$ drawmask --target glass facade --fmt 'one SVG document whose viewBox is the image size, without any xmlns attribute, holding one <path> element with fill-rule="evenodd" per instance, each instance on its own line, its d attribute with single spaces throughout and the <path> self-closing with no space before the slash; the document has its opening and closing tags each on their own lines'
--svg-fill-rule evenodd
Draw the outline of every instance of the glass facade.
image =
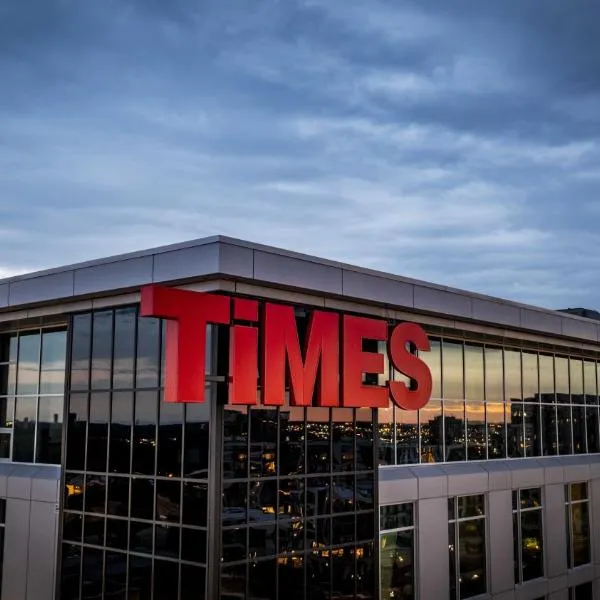
<svg viewBox="0 0 600 600">
<path fill-rule="evenodd" d="M 515 568 L 515 583 L 522 583 L 544 576 L 544 546 L 543 525 L 542 492 L 540 488 L 513 490 L 513 525 Z"/>
<path fill-rule="evenodd" d="M 66 329 L 42 329 L 38 328 L 13 332 L 0 335 L 0 459 L 26 463 L 60 464 L 66 363 Z"/>
<path fill-rule="evenodd" d="M 436 338 L 431 338 L 431 352 L 421 352 L 421 358 L 429 365 L 433 380 L 432 400 L 418 412 L 404 411 L 392 405 L 379 411 L 379 465 L 385 465 L 485 460 L 593 453 L 600 453 L 599 406 L 597 376 L 600 363 L 530 350 Z"/>
<path fill-rule="evenodd" d="M 566 514 L 567 536 L 568 564 L 569 568 L 574 568 L 591 562 L 590 517 L 590 506 L 587 482 L 569 484 L 565 486 Z"/>
<path fill-rule="evenodd" d="M 485 495 L 471 495 L 448 499 L 450 580 L 450 600 L 460 600 L 477 596 L 487 592 L 487 560 Z"/>
<path fill-rule="evenodd" d="M 379 599 L 384 600 L 413 600 L 417 597 L 415 575 L 416 570 L 415 525 L 414 505 L 409 503 L 395 505 L 381 506 L 379 511 L 380 515 L 380 526 L 379 543 L 380 560 Z"/>
</svg>

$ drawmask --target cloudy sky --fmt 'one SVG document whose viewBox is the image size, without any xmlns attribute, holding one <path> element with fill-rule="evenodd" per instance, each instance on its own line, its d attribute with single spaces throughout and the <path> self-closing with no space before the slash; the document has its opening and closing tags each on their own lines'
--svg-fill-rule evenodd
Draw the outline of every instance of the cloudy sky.
<svg viewBox="0 0 600 600">
<path fill-rule="evenodd" d="M 579 306 L 600 309 L 600 57 L 598 0 L 505 0 L 498 2 L 447 0 L 141 0 L 0 0 L 0 276 L 220 233 L 552 308 Z"/>
</svg>

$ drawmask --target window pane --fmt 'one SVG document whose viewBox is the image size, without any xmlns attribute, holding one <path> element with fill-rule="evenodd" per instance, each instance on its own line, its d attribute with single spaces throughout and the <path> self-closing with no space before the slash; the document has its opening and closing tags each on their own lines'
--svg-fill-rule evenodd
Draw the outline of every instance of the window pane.
<svg viewBox="0 0 600 600">
<path fill-rule="evenodd" d="M 444 399 L 460 399 L 464 398 L 463 380 L 463 345 L 459 343 L 444 341 L 442 345 L 442 391 Z"/>
<path fill-rule="evenodd" d="M 503 353 L 501 349 L 492 347 L 485 347 L 485 376 L 486 398 L 487 402 L 504 402 L 503 377 Z"/>
<path fill-rule="evenodd" d="M 485 593 L 487 588 L 486 579 L 486 564 L 485 519 L 478 519 L 458 523 L 459 533 L 459 550 L 460 588 L 460 598 L 468 598 Z"/>
<path fill-rule="evenodd" d="M 507 403 L 506 408 L 507 428 L 508 454 L 509 458 L 518 458 L 524 456 L 524 405 L 521 403 Z"/>
<path fill-rule="evenodd" d="M 154 597 L 157 597 L 161 600 L 178 600 L 179 578 L 179 563 L 161 560 L 154 560 Z"/>
<path fill-rule="evenodd" d="M 351 471 L 355 470 L 354 457 L 355 459 L 354 444 L 355 437 L 354 422 L 354 413 L 353 409 L 343 408 L 332 408 L 332 471 Z"/>
<path fill-rule="evenodd" d="M 223 476 L 225 479 L 230 478 L 242 478 L 248 476 L 248 407 L 239 407 L 230 405 L 223 408 Z"/>
<path fill-rule="evenodd" d="M 0 427 L 13 427 L 14 421 L 14 415 L 15 401 L 14 397 L 7 397 L 3 398 L 0 398 Z"/>
<path fill-rule="evenodd" d="M 521 363 L 520 352 L 516 350 L 505 350 L 504 355 L 505 383 L 505 396 L 507 401 L 517 402 L 522 399 L 521 380 Z"/>
<path fill-rule="evenodd" d="M 425 407 L 419 410 L 420 435 L 421 443 L 421 463 L 428 463 L 441 462 L 443 459 L 443 423 L 441 401 L 437 400 L 431 400 Z"/>
<path fill-rule="evenodd" d="M 584 361 L 584 391 L 587 404 L 597 404 L 597 386 L 596 363 L 592 361 Z"/>
<path fill-rule="evenodd" d="M 590 543 L 589 520 L 589 506 L 588 501 L 571 505 L 572 523 L 573 555 L 573 566 L 576 567 L 590 562 Z"/>
<path fill-rule="evenodd" d="M 544 405 L 542 408 L 542 432 L 543 452 L 544 456 L 558 454 L 558 446 L 556 424 L 556 406 L 550 405 Z"/>
<path fill-rule="evenodd" d="M 378 446 L 379 456 L 379 465 L 391 465 L 395 464 L 395 454 L 394 437 L 395 433 L 394 416 L 395 409 L 391 402 L 388 407 L 378 409 L 378 424 L 379 442 Z M 281 474 L 287 474 L 285 472 Z M 417 436 L 418 439 L 418 431 Z"/>
<path fill-rule="evenodd" d="M 575 501 L 587 499 L 588 498 L 587 483 L 583 482 L 579 483 L 574 483 L 570 485 L 571 500 Z"/>
<path fill-rule="evenodd" d="M 523 581 L 527 581 L 544 576 L 543 557 L 543 535 L 542 510 L 534 510 L 536 511 L 521 512 L 522 542 L 522 553 Z"/>
<path fill-rule="evenodd" d="M 160 320 L 147 317 L 138 317 L 137 353 L 136 387 L 141 388 L 156 388 L 159 384 L 159 362 L 160 340 Z"/>
<path fill-rule="evenodd" d="M 92 393 L 90 397 L 90 418 L 88 436 L 87 463 L 87 470 L 104 472 L 107 468 L 108 434 L 108 428 L 110 408 L 110 394 L 106 392 L 104 393 Z"/>
<path fill-rule="evenodd" d="M 69 401 L 68 419 L 67 428 L 67 450 L 66 457 L 67 469 L 80 470 L 84 470 L 86 447 L 86 438 L 88 414 L 88 393 L 81 394 L 71 394 Z"/>
<path fill-rule="evenodd" d="M 41 396 L 39 400 L 38 420 L 37 435 L 36 462 L 51 464 L 60 464 L 61 458 L 61 447 L 63 412 L 63 396 Z"/>
<path fill-rule="evenodd" d="M 40 384 L 40 394 L 64 394 L 66 359 L 66 331 L 54 331 L 52 332 L 43 332 L 42 337 L 42 350 Z"/>
<path fill-rule="evenodd" d="M 488 443 L 488 459 L 501 459 L 506 457 L 506 439 L 505 416 L 505 407 L 504 403 L 487 403 L 486 408 Z"/>
<path fill-rule="evenodd" d="M 584 406 L 573 406 L 572 409 L 573 443 L 573 450 L 575 454 L 579 454 L 586 453 L 587 449 L 586 440 L 586 415 Z"/>
<path fill-rule="evenodd" d="M 484 366 L 483 347 L 469 344 L 465 344 L 464 353 L 465 351 L 465 378 L 466 398 L 469 400 L 480 401 L 484 401 Z"/>
<path fill-rule="evenodd" d="M 539 402 L 538 362 L 538 358 L 537 354 L 528 352 L 522 352 L 522 359 L 523 385 L 523 399 L 527 402 Z"/>
<path fill-rule="evenodd" d="M 555 374 L 556 396 L 557 403 L 565 404 L 569 404 L 569 362 L 567 358 L 563 357 L 555 357 Z"/>
<path fill-rule="evenodd" d="M 599 431 L 598 409 L 595 405 L 586 407 L 587 433 L 588 452 L 592 453 L 596 453 L 600 452 Z"/>
<path fill-rule="evenodd" d="M 37 397 L 19 397 L 16 402 L 13 449 L 13 460 L 16 462 L 33 462 L 34 458 L 35 428 L 36 423 L 37 401 Z"/>
<path fill-rule="evenodd" d="M 112 403 L 110 433 L 109 464 L 109 471 L 117 473 L 130 473 L 131 447 L 133 412 L 133 392 L 113 392 L 111 401 Z"/>
<path fill-rule="evenodd" d="M 541 442 L 541 407 L 537 404 L 523 404 L 524 416 L 524 435 L 525 455 L 528 457 L 540 456 L 542 451 Z"/>
<path fill-rule="evenodd" d="M 412 503 L 404 503 L 380 507 L 380 531 L 410 527 L 414 526 L 414 508 Z"/>
<path fill-rule="evenodd" d="M 572 454 L 573 450 L 572 445 L 571 416 L 571 410 L 570 406 L 557 406 L 558 441 L 559 445 L 559 454 Z"/>
<path fill-rule="evenodd" d="M 91 349 L 91 314 L 81 314 L 73 316 L 72 329 L 72 335 L 71 378 L 70 385 L 72 390 L 85 390 L 89 388 L 90 363 Z"/>
<path fill-rule="evenodd" d="M 462 519 L 470 517 L 480 517 L 485 515 L 485 496 L 481 494 L 476 495 L 471 495 L 458 497 L 458 518 Z"/>
<path fill-rule="evenodd" d="M 147 392 L 136 392 L 135 396 L 134 419 L 134 434 L 132 468 L 132 472 L 142 474 L 154 474 L 155 470 L 156 428 L 158 405 L 158 392 L 149 391 Z"/>
<path fill-rule="evenodd" d="M 107 513 L 118 516 L 127 517 L 129 513 L 129 478 L 123 477 L 108 477 L 108 490 Z"/>
<path fill-rule="evenodd" d="M 109 389 L 111 382 L 111 371 L 113 327 L 113 312 L 109 310 L 94 313 L 93 320 L 92 357 L 91 384 L 92 389 Z"/>
<path fill-rule="evenodd" d="M 209 424 L 210 418 L 210 402 L 203 403 L 191 403 L 186 405 L 186 417 L 184 442 L 185 446 L 184 451 L 184 476 L 190 478 L 195 478 L 200 479 L 208 477 L 209 434 L 210 430 Z M 209 393 L 210 388 L 208 385 L 205 393 Z"/>
<path fill-rule="evenodd" d="M 129 598 L 137 600 L 150 600 L 152 591 L 152 559 L 133 555 L 129 555 L 128 578 L 128 584 Z"/>
<path fill-rule="evenodd" d="M 541 493 L 541 488 L 531 488 L 527 489 L 520 490 L 520 509 L 534 508 L 538 508 L 542 506 Z"/>
<path fill-rule="evenodd" d="M 554 364 L 553 356 L 547 355 L 539 355 L 540 392 L 542 402 L 549 403 L 555 402 Z"/>
<path fill-rule="evenodd" d="M 468 460 L 486 460 L 486 434 L 485 411 L 485 404 L 482 402 L 467 402 L 466 406 L 467 426 L 467 456 Z"/>
<path fill-rule="evenodd" d="M 330 472 L 330 427 L 329 420 L 330 414 L 328 408 L 313 407 L 309 407 L 306 412 L 307 460 L 307 465 L 308 473 Z"/>
<path fill-rule="evenodd" d="M 570 384 L 571 402 L 575 404 L 584 404 L 584 393 L 583 370 L 583 361 L 576 359 L 570 359 L 569 364 L 569 376 Z"/>
<path fill-rule="evenodd" d="M 445 460 L 449 462 L 452 461 L 462 461 L 466 460 L 466 456 L 465 441 L 466 441 L 465 428 L 464 402 L 444 400 L 443 404 L 444 414 L 445 448 Z"/>
<path fill-rule="evenodd" d="M 432 376 L 432 398 L 441 398 L 441 384 L 442 380 L 441 371 L 441 343 L 439 339 L 430 339 L 430 352 L 420 352 L 419 356 L 428 366 Z"/>
<path fill-rule="evenodd" d="M 419 441 L 418 412 L 403 410 L 396 406 L 394 413 L 396 422 L 395 424 L 396 430 L 396 464 L 410 464 L 419 462 Z"/>
<path fill-rule="evenodd" d="M 456 525 L 452 521 L 449 525 L 449 564 L 450 586 L 450 600 L 456 600 L 458 595 L 457 583 L 458 585 L 456 567 Z"/>
<path fill-rule="evenodd" d="M 38 387 L 40 352 L 40 333 L 26 333 L 19 336 L 19 353 L 17 383 L 17 394 L 23 395 L 38 394 Z"/>
<path fill-rule="evenodd" d="M 136 311 L 135 307 L 127 307 L 129 308 L 116 309 L 115 314 L 114 350 L 113 367 L 113 387 L 118 389 L 121 388 L 132 388 L 134 384 L 134 371 L 136 323 Z"/>
<path fill-rule="evenodd" d="M 271 476 L 276 475 L 277 455 L 277 431 L 278 415 L 276 409 L 259 407 L 250 407 L 250 476 L 254 477 Z"/>
<path fill-rule="evenodd" d="M 9 433 L 0 433 L 0 459 L 9 459 L 11 450 L 11 441 L 12 435 Z"/>
<path fill-rule="evenodd" d="M 63 544 L 62 549 L 61 576 L 61 596 L 62 600 L 79 600 L 80 596 L 79 592 L 80 582 L 81 554 L 81 547 L 70 544 Z"/>
<path fill-rule="evenodd" d="M 380 537 L 380 580 L 381 584 L 380 595 L 382 599 L 398 598 L 405 599 L 413 599 L 415 595 L 414 585 L 415 569 L 414 542 L 414 530 L 385 534 Z"/>
<path fill-rule="evenodd" d="M 157 475 L 171 477 L 180 477 L 182 468 L 182 450 L 183 436 L 184 404 L 168 403 L 162 401 L 162 395 L 159 399 L 158 455 L 157 460 Z"/>
</svg>

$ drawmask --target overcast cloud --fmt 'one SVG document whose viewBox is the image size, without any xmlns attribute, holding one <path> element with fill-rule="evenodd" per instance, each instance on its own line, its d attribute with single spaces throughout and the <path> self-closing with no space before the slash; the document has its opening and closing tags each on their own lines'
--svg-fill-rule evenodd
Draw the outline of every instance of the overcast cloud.
<svg viewBox="0 0 600 600">
<path fill-rule="evenodd" d="M 598 0 L 409 1 L 397 0 L 31 0 L 0 0 L 0 276 L 220 233 L 552 308 L 579 306 L 600 309 L 597 284 L 600 272 L 600 6 Z"/>
</svg>

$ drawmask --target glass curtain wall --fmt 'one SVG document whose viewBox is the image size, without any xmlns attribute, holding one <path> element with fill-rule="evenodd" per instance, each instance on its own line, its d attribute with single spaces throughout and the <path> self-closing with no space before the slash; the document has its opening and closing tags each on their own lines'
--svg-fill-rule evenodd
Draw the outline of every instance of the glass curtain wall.
<svg viewBox="0 0 600 600">
<path fill-rule="evenodd" d="M 433 389 L 431 401 L 420 411 L 404 411 L 392 405 L 379 411 L 379 465 L 486 460 L 591 453 L 599 453 L 598 371 L 600 363 L 590 360 L 497 345 L 431 337 L 431 351 L 419 354 L 432 371 Z"/>
<path fill-rule="evenodd" d="M 210 401 L 203 404 L 167 404 L 162 401 L 162 334 L 159 320 L 139 317 L 137 306 L 74 315 L 72 322 L 72 359 L 69 388 L 62 531 L 61 598 L 67 600 L 99 598 L 149 600 L 200 600 L 204 599 L 207 555 L 207 527 Z"/>
</svg>

